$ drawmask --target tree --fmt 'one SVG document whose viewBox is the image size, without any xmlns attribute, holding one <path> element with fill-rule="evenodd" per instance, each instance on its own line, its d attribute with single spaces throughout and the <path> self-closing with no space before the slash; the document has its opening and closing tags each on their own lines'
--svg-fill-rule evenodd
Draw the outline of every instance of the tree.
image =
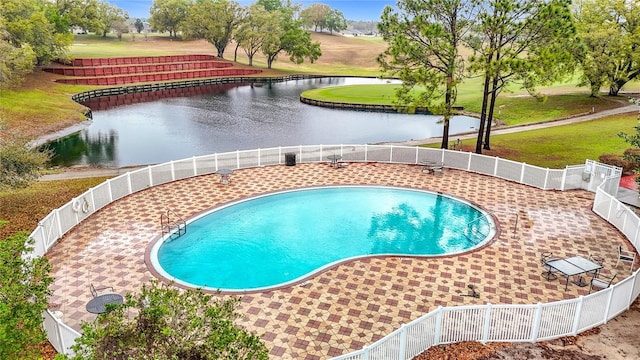
<svg viewBox="0 0 640 360">
<path fill-rule="evenodd" d="M 153 29 L 163 32 L 168 30 L 170 37 L 175 37 L 181 22 L 186 18 L 188 10 L 191 4 L 189 0 L 154 0 L 151 8 L 150 9 L 150 23 Z"/>
<path fill-rule="evenodd" d="M 236 2 L 224 0 L 200 0 L 190 7 L 184 22 L 183 31 L 186 38 L 202 38 L 209 42 L 216 48 L 218 57 L 223 58 L 225 50 L 232 38 L 233 33 L 242 17 L 242 7 Z"/>
<path fill-rule="evenodd" d="M 325 19 L 326 28 L 330 31 L 332 35 L 334 31 L 339 32 L 347 29 L 347 22 L 342 12 L 336 9 L 331 9 L 327 15 Z"/>
<path fill-rule="evenodd" d="M 532 91 L 537 84 L 550 83 L 566 72 L 571 59 L 567 44 L 573 37 L 575 31 L 569 10 L 570 0 L 541 1 L 537 0 L 493 0 L 483 3 L 472 35 L 467 40 L 468 46 L 474 50 L 475 55 L 470 57 L 470 71 L 480 72 L 484 78 L 482 110 L 475 152 L 482 153 L 482 148 L 490 150 L 490 132 L 497 97 L 508 83 L 519 80 L 525 88 Z"/>
<path fill-rule="evenodd" d="M 400 78 L 403 82 L 397 93 L 400 103 L 416 106 L 427 106 L 433 111 L 443 113 L 443 133 L 441 147 L 448 148 L 449 124 L 456 98 L 457 86 L 464 73 L 463 60 L 459 53 L 463 38 L 467 33 L 475 14 L 476 3 L 458 0 L 401 0 L 397 2 L 398 13 L 388 5 L 384 10 L 378 28 L 384 39 L 389 45 L 388 49 L 377 58 L 384 72 Z M 444 102 L 442 98 L 442 89 L 444 89 Z M 418 93 L 414 93 L 414 88 Z"/>
<path fill-rule="evenodd" d="M 37 65 L 45 64 L 50 61 L 64 56 L 66 49 L 73 41 L 73 37 L 68 28 L 62 30 L 49 20 L 48 15 L 54 17 L 58 15 L 53 9 L 54 4 L 42 0 L 0 0 L 0 30 L 4 32 L 0 37 L 4 39 L 15 48 L 22 48 L 28 45 L 35 54 Z"/>
<path fill-rule="evenodd" d="M 238 43 L 244 50 L 248 58 L 249 66 L 253 66 L 253 57 L 263 46 L 267 47 L 274 46 L 279 42 L 280 37 L 284 31 L 281 26 L 278 11 L 269 12 L 260 4 L 254 3 L 249 8 L 248 13 L 244 20 L 240 25 L 236 33 L 235 38 Z"/>
<path fill-rule="evenodd" d="M 114 21 L 111 26 L 112 28 L 115 32 L 117 36 L 120 41 L 122 40 L 122 35 L 126 33 L 129 33 L 129 26 L 126 22 L 122 21 Z"/>
<path fill-rule="evenodd" d="M 41 354 L 38 345 L 46 339 L 42 325 L 42 313 L 46 310 L 50 293 L 49 287 L 53 281 L 49 274 L 51 268 L 46 257 L 23 258 L 24 253 L 30 252 L 32 248 L 27 243 L 28 234 L 20 232 L 0 242 L 0 359 L 13 359 L 36 358 Z"/>
<path fill-rule="evenodd" d="M 36 61 L 36 56 L 28 43 L 20 47 L 13 47 L 8 41 L 0 38 L 0 90 L 3 89 L 19 86 L 23 81 L 26 75 L 33 71 Z M 2 32 L 0 24 L 0 34 Z"/>
<path fill-rule="evenodd" d="M 640 115 L 638 115 L 638 124 L 634 128 L 636 134 L 627 134 L 623 132 L 618 133 L 619 137 L 625 140 L 625 142 L 629 144 L 634 147 L 635 151 L 626 151 L 624 156 L 626 160 L 628 160 L 636 164 L 640 164 Z M 630 102 L 640 106 L 640 100 L 636 99 L 631 99 Z M 634 180 L 640 187 L 640 176 L 636 176 Z M 640 174 L 640 168 L 636 168 L 635 171 L 636 174 Z"/>
<path fill-rule="evenodd" d="M 263 6 L 266 10 L 270 12 L 273 11 L 282 9 L 283 7 L 281 0 L 257 0 L 256 3 Z"/>
<path fill-rule="evenodd" d="M 136 18 L 135 23 L 134 21 L 134 26 L 138 34 L 141 33 L 144 28 L 144 24 L 140 18 Z"/>
<path fill-rule="evenodd" d="M 100 33 L 104 37 L 106 37 L 107 33 L 113 28 L 116 23 L 123 23 L 129 18 L 128 13 L 121 9 L 115 6 L 105 2 L 100 2 L 98 9 L 98 21 L 96 30 L 95 28 L 96 33 Z"/>
<path fill-rule="evenodd" d="M 316 32 L 320 31 L 321 33 L 326 26 L 326 22 L 327 16 L 330 13 L 331 9 L 328 5 L 322 4 L 313 4 L 307 8 L 302 10 L 300 16 L 304 24 L 309 28 L 314 27 Z"/>
<path fill-rule="evenodd" d="M 26 141 L 10 134 L 5 134 L 0 139 L 0 190 L 11 188 L 25 187 L 39 176 L 39 170 L 42 169 L 50 157 L 50 153 L 37 151 L 36 149 L 31 149 L 26 146 Z"/>
<path fill-rule="evenodd" d="M 82 336 L 77 339 L 73 348 L 76 354 L 74 358 L 79 360 L 108 359 L 268 359 L 268 350 L 259 337 L 236 325 L 235 320 L 241 316 L 235 311 L 240 298 L 215 298 L 199 290 L 181 290 L 170 285 L 160 284 L 154 281 L 149 285 L 143 285 L 140 294 L 127 294 L 125 304 L 116 306 L 106 313 L 99 315 L 99 321 L 82 323 Z"/>
<path fill-rule="evenodd" d="M 581 65 L 583 76 L 583 85 L 589 85 L 591 90 L 591 96 L 598 96 L 601 87 L 605 85 L 609 87 L 608 95 L 615 96 L 626 83 L 640 76 L 640 2 L 624 0 L 582 0 L 575 3 L 575 15 L 580 42 L 576 52 L 576 57 Z"/>
<path fill-rule="evenodd" d="M 279 16 L 281 26 L 283 30 L 280 37 L 273 41 L 265 42 L 262 47 L 262 52 L 267 58 L 267 66 L 270 70 L 274 62 L 281 52 L 285 52 L 289 57 L 290 61 L 300 65 L 306 58 L 312 62 L 318 59 L 322 54 L 319 42 L 313 42 L 309 32 L 303 29 L 303 25 L 301 21 L 294 18 L 294 14 L 299 10 L 297 6 L 287 5 L 289 6 L 281 6 L 277 12 Z"/>
<path fill-rule="evenodd" d="M 76 26 L 84 30 L 88 30 L 95 31 L 95 29 L 100 29 L 100 21 L 98 11 L 100 4 L 100 0 L 59 0 L 55 2 L 58 9 L 59 13 L 67 19 L 70 27 Z"/>
</svg>

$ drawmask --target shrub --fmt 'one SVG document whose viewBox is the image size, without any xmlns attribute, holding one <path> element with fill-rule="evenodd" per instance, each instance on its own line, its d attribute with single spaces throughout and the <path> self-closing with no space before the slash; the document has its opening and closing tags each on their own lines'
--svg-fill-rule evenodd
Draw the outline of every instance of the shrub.
<svg viewBox="0 0 640 360">
<path fill-rule="evenodd" d="M 599 156 L 599 162 L 609 165 L 620 167 L 622 168 L 624 173 L 631 173 L 635 170 L 635 166 L 634 166 L 632 161 L 626 160 L 622 155 L 616 154 L 603 154 Z"/>
<path fill-rule="evenodd" d="M 53 280 L 49 275 L 50 265 L 45 257 L 29 259 L 22 258 L 23 253 L 32 250 L 26 243 L 27 233 L 21 232 L 0 242 L 0 359 L 14 359 L 37 358 L 40 354 L 39 344 L 46 339 L 42 324 L 42 314 L 46 309 L 50 293 L 49 286 Z"/>
<path fill-rule="evenodd" d="M 114 307 L 106 313 L 100 314 L 97 321 L 82 323 L 82 335 L 72 347 L 76 354 L 74 359 L 82 360 L 101 359 L 193 359 L 203 360 L 210 359 L 229 360 L 254 359 L 259 360 L 268 359 L 268 350 L 259 337 L 235 325 L 235 319 L 241 316 L 235 311 L 240 298 L 215 298 L 199 290 L 182 290 L 153 280 L 150 285 L 143 285 L 140 294 L 127 294 L 125 304 Z"/>
<path fill-rule="evenodd" d="M 638 148 L 629 148 L 625 150 L 623 154 L 623 158 L 631 163 L 632 170 L 633 169 L 637 169 L 640 165 L 640 149 Z"/>
</svg>

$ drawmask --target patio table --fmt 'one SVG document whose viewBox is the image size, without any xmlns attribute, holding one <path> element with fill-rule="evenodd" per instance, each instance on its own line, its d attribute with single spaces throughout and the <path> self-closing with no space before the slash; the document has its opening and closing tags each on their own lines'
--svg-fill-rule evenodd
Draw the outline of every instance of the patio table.
<svg viewBox="0 0 640 360">
<path fill-rule="evenodd" d="M 565 292 L 567 289 L 570 276 L 580 275 L 589 272 L 598 270 L 603 267 L 581 256 L 575 256 L 570 258 L 560 259 L 556 259 L 545 263 L 552 268 L 562 273 L 566 276 L 567 281 L 565 285 Z M 582 287 L 588 285 L 583 280 L 581 275 L 578 280 L 574 282 L 577 285 Z"/>
</svg>

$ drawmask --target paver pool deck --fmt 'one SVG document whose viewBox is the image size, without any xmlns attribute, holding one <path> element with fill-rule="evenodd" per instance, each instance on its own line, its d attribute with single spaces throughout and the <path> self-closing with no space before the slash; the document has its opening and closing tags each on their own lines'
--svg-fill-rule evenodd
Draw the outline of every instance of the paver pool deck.
<svg viewBox="0 0 640 360">
<path fill-rule="evenodd" d="M 564 278 L 548 281 L 541 274 L 540 253 L 550 251 L 557 257 L 598 255 L 605 258 L 604 272 L 618 272 L 618 280 L 630 275 L 628 262 L 615 269 L 618 244 L 631 251 L 631 246 L 618 231 L 591 211 L 594 194 L 583 190 L 562 191 L 546 191 L 483 175 L 445 168 L 442 174 L 424 174 L 421 166 L 378 163 L 353 163 L 337 170 L 325 163 L 270 166 L 235 170 L 228 185 L 219 183 L 219 175 L 206 175 L 154 187 L 123 198 L 105 207 L 74 228 L 47 253 L 55 280 L 49 308 L 62 312 L 64 322 L 78 330 L 82 321 L 92 321 L 97 317 L 84 309 L 91 296 L 88 285 L 111 286 L 120 294 L 138 291 L 141 284 L 155 278 L 145 262 L 145 252 L 153 241 L 160 236 L 160 215 L 170 208 L 185 219 L 230 201 L 285 189 L 337 185 L 384 185 L 424 189 L 465 199 L 492 213 L 499 229 L 495 239 L 478 250 L 458 255 L 434 257 L 375 257 L 345 262 L 319 274 L 302 283 L 279 289 L 243 295 L 238 311 L 245 315 L 238 323 L 263 337 L 273 359 L 324 359 L 358 350 L 439 306 L 482 304 L 535 304 L 577 297 L 588 293 L 589 286 L 583 288 L 570 283 L 566 292 Z M 474 284 L 480 298 L 468 297 L 468 284 Z"/>
</svg>

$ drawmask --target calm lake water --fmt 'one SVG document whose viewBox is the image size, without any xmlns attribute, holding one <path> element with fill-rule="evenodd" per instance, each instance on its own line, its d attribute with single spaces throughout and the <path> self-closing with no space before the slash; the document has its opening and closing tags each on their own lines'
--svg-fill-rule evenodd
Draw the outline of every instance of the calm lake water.
<svg viewBox="0 0 640 360">
<path fill-rule="evenodd" d="M 55 166 L 87 165 L 113 167 L 153 164 L 220 152 L 282 146 L 319 144 L 358 144 L 402 141 L 441 136 L 442 126 L 437 116 L 366 112 L 328 109 L 302 104 L 298 96 L 305 90 L 321 87 L 354 84 L 377 84 L 385 81 L 371 78 L 323 78 L 291 81 L 254 87 L 247 85 L 219 85 L 161 92 L 136 94 L 126 99 L 95 99 L 87 104 L 93 111 L 93 122 L 82 131 L 49 144 L 56 154 L 50 165 Z M 478 119 L 461 116 L 451 120 L 450 134 L 466 132 L 478 126 Z"/>
</svg>

